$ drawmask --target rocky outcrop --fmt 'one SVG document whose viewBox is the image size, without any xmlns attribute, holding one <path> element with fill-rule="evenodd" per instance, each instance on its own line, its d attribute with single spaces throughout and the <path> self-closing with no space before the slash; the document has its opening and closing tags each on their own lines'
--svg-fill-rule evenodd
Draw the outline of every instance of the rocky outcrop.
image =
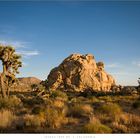
<svg viewBox="0 0 140 140">
<path fill-rule="evenodd" d="M 92 91 L 110 91 L 112 85 L 115 85 L 115 81 L 112 76 L 106 73 L 104 69 L 104 64 L 105 63 L 101 62 L 96 63 L 96 62 L 93 55 L 91 54 L 82 55 L 80 54 L 73 54 L 68 57 L 57 67 L 53 69 L 52 70 L 48 76 L 47 80 L 48 82 L 47 86 L 52 90 L 56 90 L 57 89 L 74 92 L 81 92 L 89 90 Z"/>
<path fill-rule="evenodd" d="M 124 94 L 137 94 L 138 92 L 137 87 L 131 86 L 126 86 L 122 88 L 121 93 Z"/>
</svg>

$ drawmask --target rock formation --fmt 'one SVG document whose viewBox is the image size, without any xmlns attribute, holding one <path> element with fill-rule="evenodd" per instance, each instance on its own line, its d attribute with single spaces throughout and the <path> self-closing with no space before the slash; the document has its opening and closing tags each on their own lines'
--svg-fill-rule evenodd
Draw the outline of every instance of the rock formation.
<svg viewBox="0 0 140 140">
<path fill-rule="evenodd" d="M 52 90 L 56 90 L 56 89 L 68 91 L 73 92 L 81 92 L 89 90 L 92 91 L 110 91 L 111 88 L 114 84 L 115 86 L 115 81 L 112 76 L 106 73 L 104 69 L 104 64 L 105 63 L 101 62 L 96 63 L 96 62 L 93 55 L 91 54 L 82 55 L 80 54 L 73 54 L 68 57 L 57 67 L 51 70 L 50 74 L 48 76 L 48 80 L 47 78 L 48 83 L 47 86 Z"/>
</svg>

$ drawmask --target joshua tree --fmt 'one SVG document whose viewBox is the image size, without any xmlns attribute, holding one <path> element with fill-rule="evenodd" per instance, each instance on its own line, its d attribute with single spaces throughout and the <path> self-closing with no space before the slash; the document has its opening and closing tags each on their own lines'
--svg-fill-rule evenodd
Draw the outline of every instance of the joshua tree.
<svg viewBox="0 0 140 140">
<path fill-rule="evenodd" d="M 22 62 L 20 60 L 21 56 L 15 53 L 15 49 L 14 48 L 10 46 L 0 45 L 0 59 L 2 62 L 3 69 L 0 77 L 1 87 L 2 96 L 5 98 L 5 97 L 9 96 L 9 89 L 16 80 L 16 79 L 15 75 L 19 73 L 18 68 L 21 67 L 22 67 Z"/>
</svg>

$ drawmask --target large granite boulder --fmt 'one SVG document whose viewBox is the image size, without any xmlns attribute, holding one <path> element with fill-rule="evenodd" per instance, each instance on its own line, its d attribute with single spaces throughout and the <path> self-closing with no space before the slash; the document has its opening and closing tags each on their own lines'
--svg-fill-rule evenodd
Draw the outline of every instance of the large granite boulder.
<svg viewBox="0 0 140 140">
<path fill-rule="evenodd" d="M 104 69 L 104 64 L 105 63 L 101 62 L 96 63 L 96 62 L 93 55 L 91 54 L 82 55 L 80 54 L 73 54 L 68 57 L 57 67 L 51 70 L 50 74 L 48 76 L 47 80 L 48 82 L 47 87 L 51 89 L 52 90 L 56 90 L 56 89 L 68 91 L 73 92 L 83 92 L 88 90 L 93 91 L 110 91 L 111 88 L 114 84 L 115 86 L 115 81 L 112 76 L 106 73 Z"/>
</svg>

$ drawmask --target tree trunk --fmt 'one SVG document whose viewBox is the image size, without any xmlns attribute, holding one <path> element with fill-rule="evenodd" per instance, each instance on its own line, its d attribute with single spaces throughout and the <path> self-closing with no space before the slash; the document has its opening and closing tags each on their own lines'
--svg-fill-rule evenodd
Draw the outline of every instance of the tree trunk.
<svg viewBox="0 0 140 140">
<path fill-rule="evenodd" d="M 10 92 L 10 88 L 8 84 L 7 89 L 7 95 L 9 98 Z"/>
<path fill-rule="evenodd" d="M 7 97 L 6 92 L 5 85 L 4 81 L 5 83 L 5 79 L 6 67 L 7 66 L 3 65 L 3 71 L 1 75 L 1 90 L 3 98 L 6 98 Z"/>
<path fill-rule="evenodd" d="M 1 79 L 1 90 L 3 98 L 6 98 L 6 94 L 4 82 L 4 73 L 2 73 L 1 76 L 0 81 Z"/>
</svg>

